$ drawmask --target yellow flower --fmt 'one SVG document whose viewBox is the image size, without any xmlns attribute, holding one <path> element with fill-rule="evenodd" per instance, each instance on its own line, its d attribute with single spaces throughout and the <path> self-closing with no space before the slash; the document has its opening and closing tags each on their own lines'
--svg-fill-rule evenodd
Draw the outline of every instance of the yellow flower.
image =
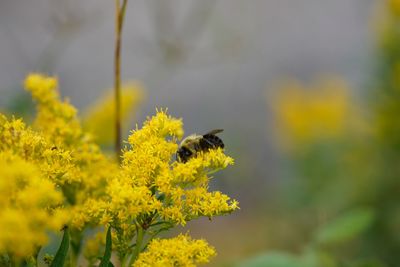
<svg viewBox="0 0 400 267">
<path fill-rule="evenodd" d="M 26 257 L 32 254 L 36 248 L 44 245 L 48 242 L 47 232 L 50 230 L 59 230 L 67 221 L 67 217 L 64 211 L 57 208 L 63 203 L 63 197 L 61 193 L 57 191 L 53 183 L 41 176 L 39 169 L 36 166 L 9 152 L 0 152 L 0 241 L 0 253 L 11 253 L 18 258 Z"/>
<path fill-rule="evenodd" d="M 186 235 L 180 234 L 179 236 L 169 239 L 154 239 L 148 246 L 148 250 L 140 254 L 138 260 L 134 263 L 133 267 L 172 267 L 176 266 L 189 267 L 196 266 L 203 263 L 208 263 L 210 259 L 216 255 L 215 249 L 209 245 L 205 240 L 194 240 Z"/>
<path fill-rule="evenodd" d="M 87 199 L 86 203 L 76 211 L 77 216 L 73 219 L 76 226 L 81 226 L 88 222 L 104 224 L 110 223 L 114 228 L 119 229 L 119 235 L 115 243 L 121 255 L 129 251 L 129 243 L 134 237 L 138 226 L 145 230 L 154 225 L 166 224 L 170 228 L 178 224 L 184 225 L 189 221 L 202 216 L 210 217 L 227 214 L 239 208 L 238 202 L 219 192 L 208 192 L 209 175 L 234 163 L 233 159 L 224 154 L 223 149 L 217 149 L 202 153 L 191 159 L 186 163 L 177 163 L 174 159 L 178 147 L 177 140 L 183 136 L 182 121 L 167 115 L 166 111 L 161 110 L 145 122 L 142 128 L 132 132 L 128 139 L 129 146 L 124 151 L 122 164 L 119 170 L 107 180 L 106 195 L 99 197 Z"/>
<path fill-rule="evenodd" d="M 34 135 L 38 135 L 44 144 L 38 153 L 37 157 L 32 158 L 41 165 L 41 169 L 47 173 L 56 182 L 63 187 L 68 202 L 75 205 L 80 204 L 87 200 L 91 196 L 97 196 L 105 194 L 105 190 L 106 180 L 114 174 L 117 167 L 114 163 L 107 159 L 98 146 L 94 143 L 89 134 L 82 130 L 80 123 L 78 119 L 76 110 L 67 100 L 61 101 L 58 91 L 56 78 L 37 74 L 30 74 L 25 81 L 25 88 L 30 92 L 37 103 L 37 115 L 34 126 L 39 133 L 31 131 Z"/>
<path fill-rule="evenodd" d="M 97 232 L 94 236 L 87 238 L 87 239 L 84 245 L 83 254 L 85 258 L 89 261 L 89 266 L 94 266 L 96 261 L 98 261 L 98 257 L 104 253 L 105 240 L 105 236 L 104 232 Z"/>
<path fill-rule="evenodd" d="M 40 74 L 36 73 L 31 73 L 26 79 L 24 83 L 24 87 L 29 91 L 33 93 L 32 94 L 33 98 L 41 101 L 42 102 L 50 102 L 57 98 L 58 94 L 55 89 L 58 87 L 58 83 L 57 78 L 53 77 L 46 77 Z"/>
<path fill-rule="evenodd" d="M 214 216 L 220 215 L 232 212 L 238 208 L 238 203 L 236 200 L 232 200 L 226 195 L 218 191 L 211 192 L 207 192 L 206 188 L 199 187 L 194 189 L 188 190 L 186 192 L 186 199 L 184 205 L 184 209 L 191 211 L 189 213 L 192 218 L 196 218 L 200 216 L 206 216 L 210 218 Z"/>
<path fill-rule="evenodd" d="M 314 88 L 305 88 L 299 82 L 295 81 L 289 82 L 280 87 L 278 92 L 272 103 L 278 126 L 279 135 L 286 139 L 282 140 L 291 145 L 296 144 L 307 144 L 315 142 L 322 139 L 341 137 L 344 133 L 348 124 L 349 113 L 351 113 L 349 92 L 349 88 L 345 82 L 339 79 L 331 79 L 320 82 L 312 87 Z"/>
<path fill-rule="evenodd" d="M 155 179 L 161 170 L 168 168 L 173 156 L 174 156 L 178 147 L 176 143 L 176 139 L 182 137 L 183 133 L 181 120 L 170 117 L 164 111 L 160 111 L 153 117 L 145 122 L 141 130 L 133 131 L 127 140 L 132 149 L 124 151 L 123 158 L 123 162 L 122 166 L 125 174 L 134 183 L 138 185 L 149 185 L 154 184 Z"/>
<path fill-rule="evenodd" d="M 78 111 L 71 105 L 70 105 L 68 100 L 62 101 L 59 100 L 58 85 L 57 79 L 52 77 L 43 76 L 39 74 L 31 74 L 25 79 L 25 89 L 31 92 L 32 96 L 38 103 L 37 109 L 38 113 L 35 122 L 35 126 L 47 136 L 51 142 L 57 145 L 63 144 L 69 146 L 75 143 L 82 138 L 82 131 L 78 120 L 76 116 Z"/>
<path fill-rule="evenodd" d="M 39 166 L 44 176 L 59 184 L 63 184 L 69 182 L 80 181 L 81 177 L 78 175 L 70 175 L 76 172 L 76 167 L 71 164 L 71 151 L 66 151 L 48 142 L 45 137 L 29 128 L 23 123 L 21 119 L 15 119 L 9 120 L 3 115 L 0 121 L 0 151 L 11 151 L 15 154 Z"/>
<path fill-rule="evenodd" d="M 208 177 L 204 175 L 226 168 L 228 165 L 232 165 L 234 161 L 231 157 L 226 156 L 221 148 L 210 150 L 206 153 L 198 153 L 195 158 L 191 158 L 188 162 L 184 163 L 178 163 L 173 166 L 172 175 L 174 178 L 173 183 L 197 183 L 201 184 L 208 181 Z"/>
<path fill-rule="evenodd" d="M 114 92 L 110 91 L 102 97 L 84 112 L 83 125 L 86 130 L 94 135 L 96 140 L 99 144 L 108 145 L 112 143 L 115 135 L 114 131 L 115 119 L 115 109 Z M 138 82 L 123 84 L 121 91 L 121 109 L 120 113 L 121 115 L 122 127 L 126 128 L 128 122 L 133 116 L 143 98 L 144 91 L 141 85 Z"/>
<path fill-rule="evenodd" d="M 400 16 L 400 0 L 386 0 L 390 11 L 396 16 Z"/>
<path fill-rule="evenodd" d="M 191 240 L 186 234 L 170 240 L 152 240 L 158 233 L 202 216 L 210 217 L 227 214 L 239 208 L 238 202 L 217 191 L 209 191 L 209 181 L 212 174 L 233 164 L 233 159 L 226 155 L 223 149 L 214 149 L 199 153 L 186 163 L 178 162 L 174 158 L 183 134 L 182 120 L 171 117 L 166 110 L 160 110 L 145 122 L 140 130 L 138 126 L 130 135 L 119 166 L 104 155 L 88 133 L 83 130 L 78 119 L 76 109 L 66 100 L 60 100 L 57 78 L 32 73 L 25 79 L 25 87 L 37 102 L 37 115 L 33 128 L 28 127 L 21 119 L 8 118 L 0 113 L 0 253 L 6 253 L 19 259 L 28 257 L 47 242 L 47 233 L 52 230 L 59 230 L 65 223 L 75 228 L 71 232 L 71 240 L 79 241 L 82 229 L 88 226 L 102 225 L 112 228 L 113 247 L 121 259 L 137 259 L 132 253 L 139 252 L 139 258 L 134 266 L 167 266 L 174 264 L 189 266 L 206 262 L 216 253 L 204 240 Z M 92 241 L 87 241 L 85 255 L 91 263 L 95 262 L 101 248 L 98 236 Z M 90 121 L 98 125 L 103 119 L 100 104 L 93 109 Z M 126 100 L 131 103 L 137 100 L 130 90 Z M 108 114 L 112 116 L 113 104 L 108 104 L 105 108 Z M 151 241 L 147 251 L 142 253 L 135 248 L 145 247 Z M 137 242 L 136 247 L 132 243 L 133 239 Z"/>
</svg>

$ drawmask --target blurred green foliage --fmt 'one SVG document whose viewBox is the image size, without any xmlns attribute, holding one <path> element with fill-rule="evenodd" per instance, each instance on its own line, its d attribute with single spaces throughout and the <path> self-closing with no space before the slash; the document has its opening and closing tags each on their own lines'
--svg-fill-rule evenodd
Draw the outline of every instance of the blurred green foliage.
<svg viewBox="0 0 400 267">
<path fill-rule="evenodd" d="M 284 201 L 279 208 L 293 220 L 292 226 L 306 231 L 306 238 L 300 240 L 296 250 L 268 251 L 242 261 L 236 266 L 291 267 L 370 267 L 399 266 L 400 260 L 400 82 L 400 0 L 381 0 L 378 4 L 375 20 L 377 40 L 375 58 L 371 67 L 371 75 L 366 82 L 368 88 L 362 92 L 368 92 L 356 102 L 349 89 L 338 82 L 318 83 L 308 87 L 293 81 L 278 89 L 279 98 L 274 109 L 278 123 L 279 138 L 284 137 L 282 151 L 287 178 L 281 185 Z M 333 99 L 329 96 L 344 95 L 342 91 L 348 91 L 347 97 Z"/>
<path fill-rule="evenodd" d="M 334 245 L 342 243 L 350 240 L 358 236 L 366 229 L 372 224 L 374 218 L 373 211 L 369 209 L 360 209 L 358 210 L 353 210 L 341 216 L 330 222 L 326 225 L 316 231 L 315 235 L 315 239 L 319 245 Z"/>
<path fill-rule="evenodd" d="M 343 262 L 334 257 L 332 252 L 340 245 L 358 238 L 362 234 L 371 226 L 374 220 L 374 214 L 372 210 L 368 209 L 359 209 L 349 211 L 339 216 L 316 230 L 309 244 L 307 244 L 301 253 L 296 254 L 290 254 L 286 252 L 268 252 L 248 259 L 241 262 L 236 265 L 238 267 L 250 266 L 251 267 L 315 267 L 366 266 L 376 267 L 381 266 L 379 262 L 359 262 L 349 263 Z"/>
</svg>

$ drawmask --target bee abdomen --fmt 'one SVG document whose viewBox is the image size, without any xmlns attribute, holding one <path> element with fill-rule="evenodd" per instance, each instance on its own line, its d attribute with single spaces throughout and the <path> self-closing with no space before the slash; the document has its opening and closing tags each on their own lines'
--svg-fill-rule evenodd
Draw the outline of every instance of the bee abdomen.
<svg viewBox="0 0 400 267">
<path fill-rule="evenodd" d="M 203 137 L 200 141 L 200 145 L 202 148 L 204 150 L 216 148 L 224 148 L 224 144 L 222 140 L 217 136 L 212 134 L 207 134 L 203 136 Z"/>
</svg>

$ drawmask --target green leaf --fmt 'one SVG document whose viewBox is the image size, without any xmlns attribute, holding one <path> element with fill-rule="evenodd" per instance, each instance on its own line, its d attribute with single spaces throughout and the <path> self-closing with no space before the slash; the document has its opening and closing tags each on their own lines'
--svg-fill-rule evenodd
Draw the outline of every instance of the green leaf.
<svg viewBox="0 0 400 267">
<path fill-rule="evenodd" d="M 316 232 L 315 239 L 319 244 L 326 245 L 333 245 L 341 243 L 352 240 L 358 236 L 368 228 L 372 223 L 374 219 L 374 212 L 370 209 L 359 209 L 350 211 L 331 222 L 321 228 Z"/>
<path fill-rule="evenodd" d="M 311 267 L 305 265 L 302 260 L 290 254 L 282 252 L 268 252 L 245 260 L 234 266 L 237 267 Z"/>
<path fill-rule="evenodd" d="M 353 267 L 384 267 L 388 266 L 386 265 L 382 262 L 378 260 L 359 260 L 361 261 L 354 262 L 348 265 L 348 266 Z"/>
<path fill-rule="evenodd" d="M 60 267 L 64 266 L 65 261 L 67 257 L 70 241 L 70 236 L 68 227 L 65 227 L 63 237 L 59 248 L 50 266 L 51 267 Z"/>
<path fill-rule="evenodd" d="M 111 229 L 111 225 L 108 229 L 106 236 L 106 242 L 105 251 L 100 263 L 99 267 L 107 267 L 112 266 L 112 263 L 110 261 L 112 250 L 112 246 Z"/>
<path fill-rule="evenodd" d="M 302 262 L 305 266 L 310 267 L 335 267 L 339 266 L 338 264 L 332 255 L 323 251 L 318 251 L 311 247 L 308 247 L 301 255 Z"/>
</svg>

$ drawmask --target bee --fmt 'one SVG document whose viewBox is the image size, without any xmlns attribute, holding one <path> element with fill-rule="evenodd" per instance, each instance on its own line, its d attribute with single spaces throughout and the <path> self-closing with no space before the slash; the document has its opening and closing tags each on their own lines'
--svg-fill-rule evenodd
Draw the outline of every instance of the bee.
<svg viewBox="0 0 400 267">
<path fill-rule="evenodd" d="M 224 142 L 215 134 L 221 133 L 224 129 L 215 129 L 203 135 L 199 135 L 195 134 L 189 136 L 182 140 L 179 146 L 178 150 L 176 154 L 177 161 L 185 163 L 191 158 L 196 156 L 198 152 L 206 151 L 210 149 L 224 148 Z"/>
</svg>

